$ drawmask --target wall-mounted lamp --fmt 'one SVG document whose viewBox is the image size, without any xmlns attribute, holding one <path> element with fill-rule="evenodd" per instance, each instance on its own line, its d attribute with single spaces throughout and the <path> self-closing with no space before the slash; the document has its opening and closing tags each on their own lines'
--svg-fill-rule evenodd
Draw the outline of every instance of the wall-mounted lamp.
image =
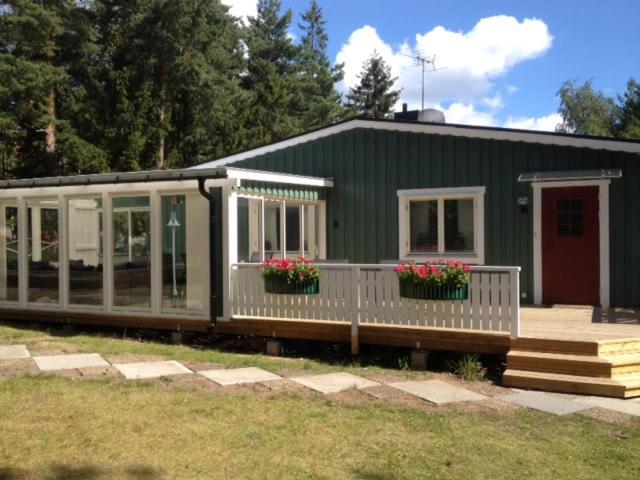
<svg viewBox="0 0 640 480">
<path fill-rule="evenodd" d="M 528 211 L 529 199 L 529 197 L 519 197 L 517 201 L 519 208 L 520 206 L 520 212 L 525 215 Z"/>
</svg>

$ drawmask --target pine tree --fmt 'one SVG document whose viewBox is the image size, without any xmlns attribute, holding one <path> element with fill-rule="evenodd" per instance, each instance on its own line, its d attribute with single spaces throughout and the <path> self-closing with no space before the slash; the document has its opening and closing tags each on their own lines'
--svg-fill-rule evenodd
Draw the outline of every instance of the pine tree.
<svg viewBox="0 0 640 480">
<path fill-rule="evenodd" d="M 350 92 L 347 95 L 347 107 L 352 113 L 363 116 L 373 118 L 384 118 L 389 117 L 395 104 L 398 100 L 400 95 L 400 90 L 392 90 L 394 83 L 397 78 L 392 77 L 390 68 L 379 54 L 375 50 L 371 57 L 364 62 L 362 70 L 359 76 L 360 82 L 356 87 L 350 88 Z"/>
<path fill-rule="evenodd" d="M 615 119 L 613 128 L 614 133 L 617 137 L 635 139 L 640 139 L 640 84 L 632 78 L 627 81 L 627 89 L 624 94 L 618 97 L 618 103 L 619 105 L 617 118 Z"/>
<path fill-rule="evenodd" d="M 301 15 L 302 23 L 298 25 L 303 34 L 300 47 L 299 64 L 299 98 L 298 103 L 302 129 L 305 131 L 325 125 L 340 119 L 344 112 L 342 107 L 340 94 L 335 90 L 334 84 L 343 79 L 344 75 L 342 63 L 331 68 L 327 52 L 328 38 L 325 28 L 326 23 L 322 10 L 316 0 L 312 0 L 308 10 Z"/>
<path fill-rule="evenodd" d="M 288 35 L 292 14 L 290 9 L 280 16 L 281 0 L 259 0 L 257 16 L 249 18 L 249 23 L 246 33 L 246 43 L 248 50 L 248 60 L 247 73 L 244 79 L 244 85 L 251 96 L 251 111 L 248 125 L 250 129 L 254 145 L 276 141 L 299 131 L 300 123 L 295 114 L 298 86 L 295 80 L 297 50 Z"/>
<path fill-rule="evenodd" d="M 72 65 L 79 64 L 89 48 L 91 26 L 84 7 L 71 0 L 55 0 L 35 2 L 26 0 L 11 0 L 0 13 L 0 139 L 3 145 L 4 176 L 29 176 L 101 171 L 107 168 L 105 153 L 79 137 L 71 124 L 68 114 L 76 108 L 78 99 L 74 91 L 77 84 Z"/>
<path fill-rule="evenodd" d="M 100 31 L 104 62 L 103 74 L 106 91 L 101 108 L 107 144 L 112 145 L 111 155 L 118 169 L 129 170 L 152 168 L 185 167 L 203 159 L 228 153 L 244 146 L 243 124 L 248 102 L 240 84 L 240 74 L 245 69 L 240 40 L 240 29 L 226 7 L 217 0 L 195 0 L 187 2 L 177 2 L 170 0 L 99 0 Z"/>
</svg>

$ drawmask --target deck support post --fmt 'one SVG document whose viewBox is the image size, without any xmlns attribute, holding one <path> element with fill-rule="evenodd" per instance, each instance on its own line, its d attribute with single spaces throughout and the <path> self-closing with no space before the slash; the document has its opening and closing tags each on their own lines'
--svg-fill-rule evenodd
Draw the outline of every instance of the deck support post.
<svg viewBox="0 0 640 480">
<path fill-rule="evenodd" d="M 411 369 L 423 371 L 427 370 L 428 366 L 428 351 L 420 349 L 416 349 L 411 351 L 410 358 L 410 363 Z"/>
<path fill-rule="evenodd" d="M 361 299 L 361 293 L 360 270 L 359 266 L 352 269 L 352 277 L 353 275 L 351 286 L 356 285 L 355 295 L 356 299 L 352 298 L 351 334 L 351 352 L 354 356 L 359 354 L 359 345 L 358 330 L 360 321 Z"/>
<path fill-rule="evenodd" d="M 281 341 L 274 339 L 268 339 L 266 343 L 266 355 L 271 356 L 282 356 L 283 349 Z"/>
</svg>

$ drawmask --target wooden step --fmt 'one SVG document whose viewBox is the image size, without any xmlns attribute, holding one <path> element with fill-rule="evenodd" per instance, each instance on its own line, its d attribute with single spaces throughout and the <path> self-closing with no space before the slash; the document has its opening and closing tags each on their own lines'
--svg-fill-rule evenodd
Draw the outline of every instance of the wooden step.
<svg viewBox="0 0 640 480">
<path fill-rule="evenodd" d="M 613 378 L 630 374 L 634 375 L 635 374 L 640 375 L 640 354 L 626 354 L 622 355 L 605 356 L 601 357 L 611 363 L 612 367 L 611 372 Z"/>
<path fill-rule="evenodd" d="M 599 342 L 598 353 L 599 355 L 604 356 L 627 355 L 640 354 L 640 339 L 636 338 L 631 339 L 617 340 L 604 340 Z"/>
<path fill-rule="evenodd" d="M 630 382 L 631 387 L 629 389 L 626 384 L 616 379 L 596 377 L 591 377 L 553 373 L 538 372 L 507 369 L 503 375 L 503 384 L 507 386 L 521 388 L 528 388 L 549 391 L 613 397 L 622 398 L 627 398 L 633 395 L 636 390 L 635 384 Z"/>
<path fill-rule="evenodd" d="M 592 377 L 605 377 L 610 378 L 612 374 L 612 363 L 606 359 L 593 355 L 579 355 L 538 351 L 516 350 L 512 349 L 507 356 L 507 368 L 515 370 L 554 373 Z"/>
<path fill-rule="evenodd" d="M 563 340 L 556 339 L 534 338 L 520 337 L 511 341 L 511 348 L 517 350 L 556 353 L 575 355 L 580 355 L 597 356 L 599 352 L 599 343 L 595 341 Z"/>
</svg>

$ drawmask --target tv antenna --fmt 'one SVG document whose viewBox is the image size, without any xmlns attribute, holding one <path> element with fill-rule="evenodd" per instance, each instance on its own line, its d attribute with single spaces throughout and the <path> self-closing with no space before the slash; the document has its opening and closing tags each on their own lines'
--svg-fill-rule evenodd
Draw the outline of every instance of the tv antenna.
<svg viewBox="0 0 640 480">
<path fill-rule="evenodd" d="M 431 56 L 427 56 L 418 51 L 417 51 L 412 55 L 401 53 L 401 54 L 414 60 L 414 66 L 421 66 L 422 71 L 421 94 L 421 109 L 424 110 L 425 94 L 425 73 L 431 73 L 441 70 L 446 69 L 446 67 L 436 68 L 436 55 Z M 428 72 L 426 71 L 426 65 L 430 65 L 432 69 Z"/>
</svg>

